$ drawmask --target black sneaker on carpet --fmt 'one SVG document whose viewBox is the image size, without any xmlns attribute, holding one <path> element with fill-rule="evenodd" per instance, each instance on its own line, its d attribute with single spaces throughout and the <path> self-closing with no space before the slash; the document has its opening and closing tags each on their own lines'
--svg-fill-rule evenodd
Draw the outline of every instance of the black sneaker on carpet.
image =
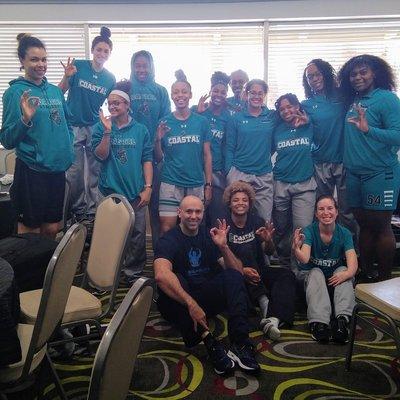
<svg viewBox="0 0 400 400">
<path fill-rule="evenodd" d="M 251 374 L 255 374 L 260 371 L 260 367 L 258 363 L 255 358 L 253 346 L 250 342 L 245 342 L 240 344 L 234 343 L 231 347 L 230 351 L 228 352 L 228 356 L 232 358 L 239 367 L 244 371 Z"/>
<path fill-rule="evenodd" d="M 219 341 L 214 338 L 213 338 L 206 344 L 206 348 L 209 355 L 215 371 L 218 375 L 224 375 L 229 373 L 234 370 L 235 365 L 234 361 L 229 357 L 224 347 Z"/>
<path fill-rule="evenodd" d="M 329 327 L 328 325 L 320 322 L 312 322 L 310 325 L 310 330 L 312 338 L 316 341 L 320 343 L 328 343 L 330 338 L 330 334 Z"/>
<path fill-rule="evenodd" d="M 331 336 L 333 342 L 343 344 L 347 343 L 349 339 L 349 317 L 344 315 L 339 315 L 332 321 Z"/>
</svg>

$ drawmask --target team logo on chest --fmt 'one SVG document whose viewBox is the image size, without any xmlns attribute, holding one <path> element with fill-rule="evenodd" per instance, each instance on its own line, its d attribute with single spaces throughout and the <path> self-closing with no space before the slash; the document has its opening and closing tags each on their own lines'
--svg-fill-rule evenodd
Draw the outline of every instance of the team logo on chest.
<svg viewBox="0 0 400 400">
<path fill-rule="evenodd" d="M 201 260 L 201 250 L 197 248 L 191 248 L 189 252 L 188 253 L 189 262 L 192 268 L 196 268 L 200 266 Z"/>
</svg>

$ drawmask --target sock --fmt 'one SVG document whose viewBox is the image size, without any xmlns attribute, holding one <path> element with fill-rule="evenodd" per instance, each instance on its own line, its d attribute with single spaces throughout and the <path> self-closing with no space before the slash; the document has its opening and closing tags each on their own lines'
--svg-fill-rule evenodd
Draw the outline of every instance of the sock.
<svg viewBox="0 0 400 400">
<path fill-rule="evenodd" d="M 269 299 L 268 298 L 266 295 L 263 295 L 259 297 L 258 301 L 261 313 L 261 317 L 263 318 L 267 318 L 266 317 L 268 310 Z"/>
</svg>

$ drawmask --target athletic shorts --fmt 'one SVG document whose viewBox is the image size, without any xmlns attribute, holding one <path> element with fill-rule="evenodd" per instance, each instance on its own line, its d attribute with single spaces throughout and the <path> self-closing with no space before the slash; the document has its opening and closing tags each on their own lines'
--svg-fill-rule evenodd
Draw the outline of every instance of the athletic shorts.
<svg viewBox="0 0 400 400">
<path fill-rule="evenodd" d="M 55 223 L 61 221 L 63 216 L 63 208 L 65 188 L 65 172 L 46 173 L 33 170 L 28 167 L 24 162 L 17 158 L 13 183 L 10 189 L 10 197 L 18 216 L 18 221 L 30 228 L 38 228 L 44 223 Z"/>
<path fill-rule="evenodd" d="M 383 211 L 396 209 L 400 183 L 400 165 L 399 165 L 387 170 L 370 174 L 355 174 L 348 170 L 346 174 L 346 188 L 347 192 L 348 206 L 352 208 L 358 208 Z"/>
<path fill-rule="evenodd" d="M 185 196 L 189 195 L 193 195 L 198 197 L 204 202 L 204 187 L 202 186 L 190 188 L 179 187 L 174 185 L 163 182 L 161 182 L 159 194 L 159 215 L 169 217 L 167 216 L 173 217 L 177 216 L 177 211 L 180 203 Z"/>
</svg>

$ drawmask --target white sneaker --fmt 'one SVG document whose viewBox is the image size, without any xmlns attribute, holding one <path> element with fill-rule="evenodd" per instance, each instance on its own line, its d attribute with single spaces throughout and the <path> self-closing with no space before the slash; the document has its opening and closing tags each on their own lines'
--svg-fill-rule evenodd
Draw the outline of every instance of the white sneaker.
<svg viewBox="0 0 400 400">
<path fill-rule="evenodd" d="M 281 333 L 278 327 L 279 323 L 278 319 L 274 317 L 270 317 L 265 319 L 265 318 L 260 321 L 260 325 L 262 328 L 263 333 L 272 340 L 274 340 L 274 341 L 279 339 L 281 335 Z"/>
</svg>

